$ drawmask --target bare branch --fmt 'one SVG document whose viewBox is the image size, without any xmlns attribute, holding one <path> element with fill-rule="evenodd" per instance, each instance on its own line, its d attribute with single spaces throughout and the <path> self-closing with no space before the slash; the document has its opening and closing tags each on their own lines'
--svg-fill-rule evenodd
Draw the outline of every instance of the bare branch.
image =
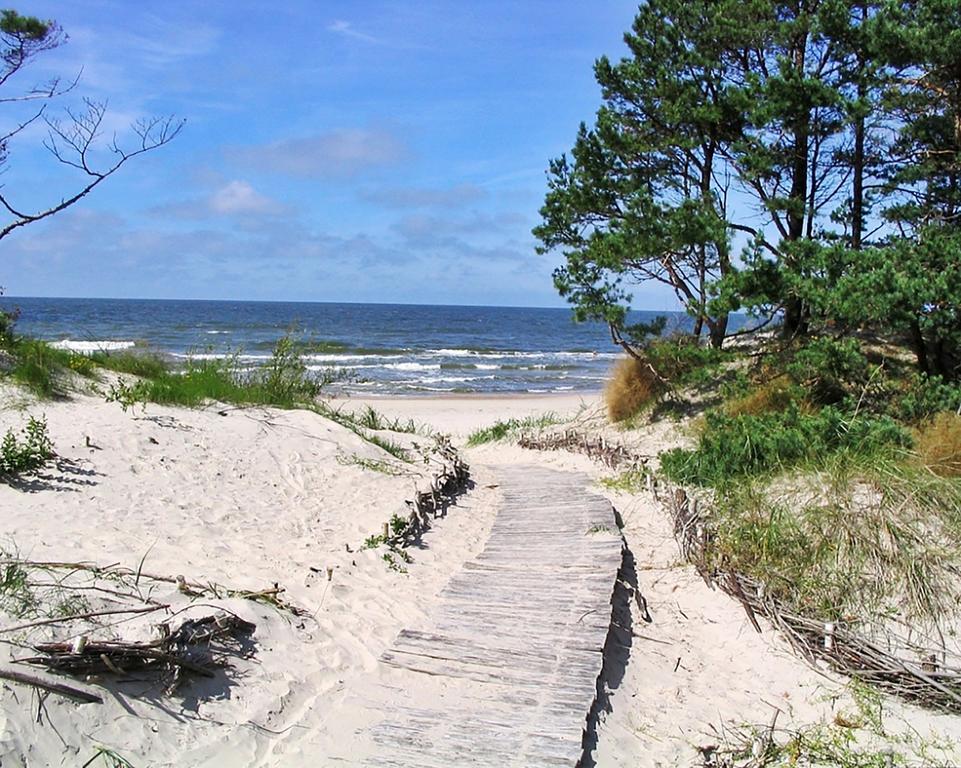
<svg viewBox="0 0 961 768">
<path fill-rule="evenodd" d="M 70 120 L 66 123 L 56 119 L 44 118 L 49 128 L 49 135 L 44 145 L 60 163 L 80 171 L 89 177 L 89 181 L 78 190 L 58 203 L 36 213 L 26 213 L 20 210 L 4 194 L 0 194 L 0 205 L 16 219 L 0 228 L 0 240 L 26 224 L 41 220 L 72 206 L 87 195 L 101 183 L 115 173 L 131 159 L 164 146 L 172 141 L 182 130 L 185 122 L 172 116 L 140 120 L 131 127 L 140 142 L 132 149 L 122 149 L 115 137 L 108 147 L 115 157 L 111 163 L 98 168 L 92 163 L 91 154 L 101 134 L 101 128 L 106 110 L 106 103 L 85 100 L 87 111 L 80 113 L 67 110 Z"/>
</svg>

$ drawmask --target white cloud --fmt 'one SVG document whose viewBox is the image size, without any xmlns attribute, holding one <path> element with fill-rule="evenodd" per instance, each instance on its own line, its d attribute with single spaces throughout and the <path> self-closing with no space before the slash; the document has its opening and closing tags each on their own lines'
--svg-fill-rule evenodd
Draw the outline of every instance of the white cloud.
<svg viewBox="0 0 961 768">
<path fill-rule="evenodd" d="M 351 177 L 369 169 L 396 164 L 410 154 L 407 146 L 395 136 L 387 131 L 375 129 L 342 129 L 312 136 L 281 140 L 266 145 L 237 148 L 228 151 L 229 157 L 249 167 L 259 170 L 293 176 L 312 178 L 335 177 Z"/>
<path fill-rule="evenodd" d="M 152 213 L 162 218 L 171 217 L 187 220 L 208 219 L 229 216 L 278 216 L 289 212 L 289 208 L 276 200 L 260 193 L 248 181 L 236 179 L 221 183 L 214 191 L 205 197 L 162 205 L 151 209 Z"/>
<path fill-rule="evenodd" d="M 432 208 L 447 209 L 463 206 L 480 200 L 487 196 L 487 191 L 476 185 L 467 183 L 446 187 L 398 187 L 368 190 L 361 194 L 363 199 L 392 208 Z"/>
<path fill-rule="evenodd" d="M 327 26 L 327 30 L 336 34 L 369 43 L 375 44 L 380 42 L 379 39 L 371 35 L 355 30 L 350 22 L 343 20 L 336 20 Z"/>
<path fill-rule="evenodd" d="M 257 192 L 249 182 L 239 180 L 234 180 L 229 182 L 212 194 L 208 201 L 209 207 L 214 213 L 229 215 L 254 213 L 255 214 L 276 212 L 279 206 L 275 201 Z"/>
</svg>

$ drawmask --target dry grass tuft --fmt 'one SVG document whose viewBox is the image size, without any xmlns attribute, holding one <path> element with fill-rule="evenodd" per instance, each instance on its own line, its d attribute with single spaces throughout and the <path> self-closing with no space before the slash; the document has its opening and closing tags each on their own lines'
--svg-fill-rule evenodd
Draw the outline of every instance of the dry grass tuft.
<svg viewBox="0 0 961 768">
<path fill-rule="evenodd" d="M 634 416 L 643 408 L 654 401 L 660 392 L 660 383 L 649 365 L 631 357 L 626 357 L 618 361 L 605 388 L 604 396 L 609 416 L 612 421 L 619 422 Z"/>
<path fill-rule="evenodd" d="M 961 416 L 948 412 L 941 412 L 920 426 L 916 434 L 916 445 L 918 454 L 923 464 L 936 474 L 945 477 L 961 477 Z"/>
<path fill-rule="evenodd" d="M 796 393 L 790 380 L 785 376 L 780 376 L 766 383 L 755 386 L 748 394 L 726 403 L 724 407 L 725 412 L 730 416 L 749 415 L 757 415 L 785 409 L 796 399 Z"/>
</svg>

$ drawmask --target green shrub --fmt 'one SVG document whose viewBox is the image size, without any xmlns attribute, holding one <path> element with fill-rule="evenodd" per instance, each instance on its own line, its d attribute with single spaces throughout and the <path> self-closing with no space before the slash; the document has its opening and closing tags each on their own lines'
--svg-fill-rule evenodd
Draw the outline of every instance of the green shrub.
<svg viewBox="0 0 961 768">
<path fill-rule="evenodd" d="M 82 376 L 90 378 L 96 375 L 97 366 L 89 356 L 77 353 L 71 353 L 66 364 L 70 370 Z"/>
<path fill-rule="evenodd" d="M 30 417 L 19 436 L 11 429 L 7 431 L 0 445 L 0 475 L 15 476 L 32 472 L 40 468 L 55 456 L 52 443 L 47 433 L 46 419 Z"/>
<path fill-rule="evenodd" d="M 295 348 L 293 340 L 288 336 L 284 336 L 276 342 L 271 359 L 246 384 L 254 390 L 260 389 L 259 396 L 264 402 L 292 408 L 295 404 L 313 401 L 321 392 L 322 384 L 310 376 L 300 354 Z"/>
<path fill-rule="evenodd" d="M 723 408 L 728 416 L 736 416 L 745 414 L 756 415 L 773 411 L 783 410 L 802 400 L 802 390 L 786 376 L 778 376 L 772 380 L 749 387 L 741 394 L 725 401 Z"/>
<path fill-rule="evenodd" d="M 688 335 L 677 335 L 652 341 L 644 347 L 644 356 L 657 373 L 661 377 L 675 387 L 701 387 L 711 384 L 717 377 L 720 368 L 724 363 L 733 359 L 733 353 L 704 345 L 695 337 Z"/>
<path fill-rule="evenodd" d="M 14 341 L 14 327 L 20 315 L 20 308 L 15 308 L 11 310 L 6 310 L 0 309 L 0 347 L 7 347 Z M 4 292 L 0 287 L 0 296 Z"/>
<path fill-rule="evenodd" d="M 789 377 L 803 388 L 812 402 L 823 405 L 840 404 L 848 395 L 854 395 L 870 380 L 871 368 L 856 339 L 836 339 L 824 337 L 810 340 L 805 346 L 793 351 L 793 358 L 783 367 Z"/>
<path fill-rule="evenodd" d="M 807 413 L 793 403 L 784 412 L 772 413 L 728 415 L 720 412 L 709 413 L 697 448 L 693 450 L 675 449 L 662 453 L 660 457 L 662 471 L 674 482 L 711 486 L 719 486 L 741 477 L 760 474 L 778 468 L 786 468 L 808 459 L 819 457 L 844 449 L 859 453 L 875 452 L 886 446 L 910 446 L 910 436 L 890 417 L 848 417 L 835 407 L 826 407 L 814 413 Z"/>
<path fill-rule="evenodd" d="M 918 423 L 945 411 L 956 412 L 961 405 L 961 387 L 944 381 L 941 377 L 917 374 L 903 381 L 899 391 L 893 392 L 890 399 L 891 403 L 889 410 L 894 417 L 907 422 Z"/>
</svg>

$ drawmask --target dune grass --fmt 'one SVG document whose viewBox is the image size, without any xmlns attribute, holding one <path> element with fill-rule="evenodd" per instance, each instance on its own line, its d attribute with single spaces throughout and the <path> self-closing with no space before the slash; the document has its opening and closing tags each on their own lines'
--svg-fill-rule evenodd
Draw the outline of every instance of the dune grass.
<svg viewBox="0 0 961 768">
<path fill-rule="evenodd" d="M 188 358 L 182 371 L 171 369 L 156 358 L 133 356 L 109 356 L 111 366 L 139 376 L 138 380 L 132 383 L 121 378 L 111 386 L 107 401 L 119 402 L 125 410 L 137 404 L 154 403 L 187 407 L 197 407 L 211 401 L 240 405 L 266 405 L 283 408 L 312 406 L 324 387 L 331 382 L 333 374 L 315 377 L 309 372 L 289 336 L 277 341 L 272 357 L 261 367 L 249 369 L 239 364 L 236 357 L 214 358 Z"/>
<path fill-rule="evenodd" d="M 955 575 L 961 563 L 961 483 L 935 475 L 893 453 L 868 455 L 845 452 L 799 469 L 773 483 L 763 478 L 729 485 L 717 493 L 705 516 L 713 536 L 706 555 L 711 568 L 745 574 L 763 582 L 770 593 L 803 614 L 827 620 L 878 619 L 898 616 L 935 625 L 955 612 L 961 590 Z"/>
<path fill-rule="evenodd" d="M 942 412 L 927 420 L 920 425 L 915 434 L 915 441 L 919 457 L 922 463 L 934 473 L 946 477 L 961 477 L 961 415 L 949 412 Z"/>
<path fill-rule="evenodd" d="M 621 422 L 634 416 L 657 399 L 662 390 L 661 384 L 650 365 L 631 357 L 625 357 L 618 361 L 613 370 L 604 391 L 604 399 L 610 419 L 614 422 Z"/>
<path fill-rule="evenodd" d="M 914 428 L 898 417 L 901 401 L 887 393 L 927 402 L 928 383 L 909 382 L 858 355 L 850 341 L 825 339 L 787 354 L 782 350 L 758 364 L 753 389 L 739 391 L 705 414 L 694 449 L 671 449 L 660 454 L 660 472 L 673 482 L 686 487 L 701 486 L 702 514 L 710 534 L 705 555 L 710 570 L 739 572 L 764 584 L 767 592 L 805 616 L 878 626 L 897 617 L 936 626 L 956 612 L 961 592 L 956 576 L 961 560 L 961 417 L 942 412 Z"/>
<path fill-rule="evenodd" d="M 540 415 L 532 416 L 521 419 L 510 419 L 496 422 L 490 426 L 475 431 L 467 438 L 467 445 L 473 447 L 487 443 L 516 437 L 525 431 L 542 429 L 564 422 L 558 414 L 552 412 L 548 412 Z"/>
<path fill-rule="evenodd" d="M 349 414 L 352 421 L 360 427 L 376 431 L 388 431 L 411 434 L 429 434 L 429 429 L 419 426 L 412 418 L 404 421 L 399 418 L 392 419 L 379 412 L 368 404 L 364 409 L 357 413 Z"/>
<path fill-rule="evenodd" d="M 13 365 L 8 374 L 13 380 L 39 397 L 47 399 L 64 396 L 67 391 L 67 380 L 71 371 L 89 378 L 95 374 L 95 366 L 83 356 L 67 350 L 58 349 L 43 341 L 24 337 L 6 337 L 1 346 L 13 358 Z"/>
<path fill-rule="evenodd" d="M 168 372 L 169 365 L 161 358 L 152 354 L 126 351 L 114 352 L 101 351 L 92 353 L 88 358 L 98 367 L 105 370 L 133 375 L 144 378 L 157 378 Z"/>
</svg>

